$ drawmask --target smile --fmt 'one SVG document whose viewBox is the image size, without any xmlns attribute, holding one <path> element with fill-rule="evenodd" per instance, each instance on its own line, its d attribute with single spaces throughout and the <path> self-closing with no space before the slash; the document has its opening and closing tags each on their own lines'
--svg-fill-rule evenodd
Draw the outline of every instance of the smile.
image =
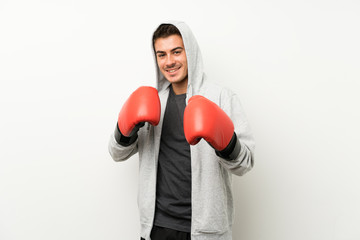
<svg viewBox="0 0 360 240">
<path fill-rule="evenodd" d="M 180 69 L 181 67 L 174 69 L 169 69 L 165 71 L 169 73 L 174 73 Z"/>
</svg>

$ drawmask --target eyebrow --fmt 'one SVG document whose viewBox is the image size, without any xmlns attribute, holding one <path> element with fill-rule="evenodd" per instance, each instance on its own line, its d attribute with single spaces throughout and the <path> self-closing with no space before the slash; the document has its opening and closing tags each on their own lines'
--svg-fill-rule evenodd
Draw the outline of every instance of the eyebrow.
<svg viewBox="0 0 360 240">
<path fill-rule="evenodd" d="M 181 47 L 177 47 L 171 50 L 171 52 L 172 52 L 179 49 L 183 50 L 183 48 Z M 161 53 L 165 53 L 165 51 L 156 51 L 156 54 Z"/>
</svg>

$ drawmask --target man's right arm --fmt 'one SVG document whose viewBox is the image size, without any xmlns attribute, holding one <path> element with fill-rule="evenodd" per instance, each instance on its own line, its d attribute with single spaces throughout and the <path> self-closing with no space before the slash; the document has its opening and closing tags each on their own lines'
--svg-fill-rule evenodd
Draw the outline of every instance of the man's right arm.
<svg viewBox="0 0 360 240">
<path fill-rule="evenodd" d="M 113 134 L 111 134 L 109 142 L 108 147 L 109 152 L 113 160 L 117 162 L 119 161 L 123 161 L 128 159 L 138 151 L 137 144 L 137 139 L 135 142 L 128 146 L 124 146 L 119 144 L 116 140 L 115 137 L 115 133 Z"/>
<path fill-rule="evenodd" d="M 154 126 L 158 124 L 160 119 L 160 102 L 157 90 L 152 87 L 140 87 L 135 91 L 133 92 L 124 104 L 119 114 L 114 133 L 111 135 L 108 147 L 111 155 L 114 161 L 122 161 L 128 159 L 138 151 L 137 145 L 139 129 L 144 126 L 145 122 L 147 122 Z"/>
</svg>

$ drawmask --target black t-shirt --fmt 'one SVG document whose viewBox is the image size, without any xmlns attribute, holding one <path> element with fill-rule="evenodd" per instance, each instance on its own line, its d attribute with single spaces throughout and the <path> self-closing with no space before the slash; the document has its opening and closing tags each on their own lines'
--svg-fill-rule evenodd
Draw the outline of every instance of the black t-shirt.
<svg viewBox="0 0 360 240">
<path fill-rule="evenodd" d="M 186 103 L 186 94 L 176 95 L 170 86 L 170 91 L 164 116 L 158 162 L 156 198 L 156 207 L 154 225 L 158 226 L 186 232 L 190 232 L 191 226 L 191 167 L 190 146 L 186 140 L 184 135 L 183 124 L 183 116 Z"/>
</svg>

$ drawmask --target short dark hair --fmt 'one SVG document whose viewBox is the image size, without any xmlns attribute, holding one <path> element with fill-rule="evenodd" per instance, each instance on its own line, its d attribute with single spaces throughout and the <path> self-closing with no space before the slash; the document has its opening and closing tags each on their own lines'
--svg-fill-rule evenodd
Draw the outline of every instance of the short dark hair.
<svg viewBox="0 0 360 240">
<path fill-rule="evenodd" d="M 159 38 L 164 38 L 168 37 L 172 35 L 178 35 L 181 37 L 182 37 L 180 32 L 177 27 L 171 24 L 161 24 L 155 31 L 153 35 L 152 41 L 154 47 L 155 41 Z"/>
</svg>

